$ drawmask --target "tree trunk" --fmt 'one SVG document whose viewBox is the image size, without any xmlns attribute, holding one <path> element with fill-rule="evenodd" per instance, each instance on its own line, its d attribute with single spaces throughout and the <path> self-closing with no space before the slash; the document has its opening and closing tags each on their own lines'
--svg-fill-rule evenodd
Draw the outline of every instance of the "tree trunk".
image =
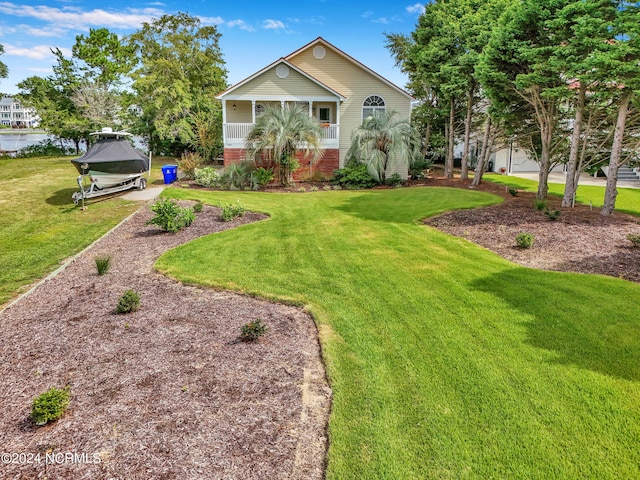
<svg viewBox="0 0 640 480">
<path fill-rule="evenodd" d="M 423 156 L 427 156 L 426 155 L 429 150 L 429 146 L 431 130 L 431 122 L 428 122 L 425 129 L 424 140 L 424 145 L 422 150 Z"/>
<path fill-rule="evenodd" d="M 618 169 L 620 165 L 620 161 L 628 108 L 632 94 L 632 90 L 627 90 L 622 96 L 619 102 L 617 119 L 611 152 L 603 207 L 600 213 L 605 216 L 612 215 L 615 205 L 617 194 L 617 181 Z"/>
<path fill-rule="evenodd" d="M 564 195 L 561 203 L 562 207 L 573 207 L 575 196 L 581 171 L 578 170 L 580 140 L 585 103 L 586 91 L 586 86 L 582 80 L 579 84 L 578 98 L 571 140 L 571 145 L 566 176 Z"/>
<path fill-rule="evenodd" d="M 467 105 L 467 110 L 466 114 L 465 123 L 464 144 L 462 157 L 461 162 L 461 180 L 468 180 L 468 161 L 470 146 L 470 137 L 472 116 L 473 104 L 474 94 L 473 96 L 474 88 L 475 87 L 471 87 L 468 92 Z"/>
<path fill-rule="evenodd" d="M 548 192 L 548 180 L 551 161 L 550 154 L 551 150 L 552 130 L 550 124 L 543 124 L 541 127 L 541 146 L 542 150 L 540 162 L 539 182 L 536 199 L 541 200 L 546 199 Z"/>
<path fill-rule="evenodd" d="M 470 187 L 477 187 L 481 182 L 486 163 L 485 155 L 488 148 L 488 144 L 489 136 L 491 125 L 491 117 L 487 116 L 485 123 L 485 127 L 483 137 L 483 141 L 481 151 L 478 157 L 478 161 L 475 170 L 473 179 Z"/>
<path fill-rule="evenodd" d="M 454 158 L 454 150 L 455 128 L 455 104 L 453 96 L 450 100 L 450 113 L 449 117 L 448 130 L 447 155 L 445 163 L 445 174 L 446 178 L 453 178 Z"/>
</svg>

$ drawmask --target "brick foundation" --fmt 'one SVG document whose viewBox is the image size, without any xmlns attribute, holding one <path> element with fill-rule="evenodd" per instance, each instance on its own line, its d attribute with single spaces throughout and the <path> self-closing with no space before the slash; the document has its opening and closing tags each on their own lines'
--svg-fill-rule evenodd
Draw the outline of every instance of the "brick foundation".
<svg viewBox="0 0 640 480">
<path fill-rule="evenodd" d="M 332 176 L 334 170 L 339 168 L 339 149 L 325 149 L 322 157 L 318 160 L 310 167 L 310 163 L 309 158 L 304 156 L 304 151 L 297 151 L 296 156 L 300 164 L 300 168 L 293 175 L 295 181 L 303 181 L 307 180 L 311 177 L 319 174 L 328 179 Z M 243 161 L 245 158 L 245 149 L 239 148 L 224 148 L 224 166 Z M 257 164 L 265 167 L 274 166 L 273 162 L 264 159 Z"/>
</svg>

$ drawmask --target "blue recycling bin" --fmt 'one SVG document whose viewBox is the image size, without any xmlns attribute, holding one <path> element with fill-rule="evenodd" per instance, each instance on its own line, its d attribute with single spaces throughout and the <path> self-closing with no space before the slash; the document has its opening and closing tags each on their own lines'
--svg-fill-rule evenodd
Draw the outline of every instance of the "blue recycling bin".
<svg viewBox="0 0 640 480">
<path fill-rule="evenodd" d="M 175 182 L 177 179 L 177 172 L 178 166 L 176 165 L 163 165 L 162 167 L 162 171 L 164 179 L 164 184 L 169 184 Z"/>
</svg>

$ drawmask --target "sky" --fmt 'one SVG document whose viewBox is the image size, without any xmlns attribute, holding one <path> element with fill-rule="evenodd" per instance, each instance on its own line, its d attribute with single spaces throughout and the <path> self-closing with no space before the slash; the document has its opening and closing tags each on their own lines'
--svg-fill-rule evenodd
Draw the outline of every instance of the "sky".
<svg viewBox="0 0 640 480">
<path fill-rule="evenodd" d="M 220 47 L 225 60 L 229 84 L 233 85 L 282 57 L 286 56 L 320 36 L 360 62 L 400 87 L 406 86 L 407 78 L 396 65 L 390 53 L 385 47 L 386 33 L 410 34 L 414 30 L 419 16 L 424 10 L 424 4 L 409 0 L 298 0 L 288 1 L 272 0 L 264 2 L 229 0 L 154 1 L 140 2 L 113 0 L 108 2 L 67 0 L 0 1 L 0 43 L 6 51 L 0 58 L 9 68 L 9 78 L 0 79 L 0 92 L 11 95 L 18 93 L 17 83 L 31 76 L 45 77 L 51 74 L 55 60 L 49 49 L 57 47 L 69 58 L 77 35 L 88 35 L 90 28 L 105 28 L 123 37 L 138 30 L 144 22 L 149 22 L 165 14 L 187 13 L 199 17 L 203 25 L 215 25 L 221 34 Z"/>
</svg>

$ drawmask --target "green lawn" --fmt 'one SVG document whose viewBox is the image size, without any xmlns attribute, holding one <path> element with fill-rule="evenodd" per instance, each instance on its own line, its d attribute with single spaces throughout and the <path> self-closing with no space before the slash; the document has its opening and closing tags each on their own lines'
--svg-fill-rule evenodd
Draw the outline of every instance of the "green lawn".
<svg viewBox="0 0 640 480">
<path fill-rule="evenodd" d="M 636 215 L 640 215 L 640 189 L 627 188 L 619 187 L 616 202 L 616 211 L 631 213 Z M 604 197 L 604 187 L 591 185 L 579 185 L 576 195 L 576 202 L 583 203 L 587 205 L 591 204 L 599 209 L 603 205 Z M 513 176 L 490 174 L 483 177 L 485 180 L 520 189 L 527 191 L 536 192 L 538 187 L 538 182 Z M 562 197 L 564 193 L 564 184 L 549 183 L 549 194 Z"/>
<path fill-rule="evenodd" d="M 638 314 L 639 284 L 598 276 L 545 272 L 519 267 L 482 248 L 420 224 L 419 219 L 443 211 L 489 204 L 499 200 L 483 192 L 437 188 L 413 188 L 378 191 L 339 191 L 292 194 L 167 190 L 164 194 L 212 203 L 240 200 L 248 209 L 270 213 L 271 219 L 196 240 L 161 256 L 157 268 L 182 280 L 305 305 L 316 319 L 334 397 L 329 432 L 328 479 L 558 479 L 640 479 L 640 320 Z"/>
<path fill-rule="evenodd" d="M 106 200 L 102 197 L 87 202 L 88 208 L 84 212 L 73 204 L 72 195 L 78 188 L 76 181 L 77 171 L 70 162 L 72 157 L 48 158 L 23 158 L 15 159 L 0 156 L 0 204 L 2 215 L 0 226 L 0 306 L 29 285 L 56 268 L 63 260 L 86 247 L 139 207 L 138 203 L 115 198 Z M 161 177 L 161 165 L 157 161 L 152 173 L 152 182 L 158 182 Z"/>
</svg>

